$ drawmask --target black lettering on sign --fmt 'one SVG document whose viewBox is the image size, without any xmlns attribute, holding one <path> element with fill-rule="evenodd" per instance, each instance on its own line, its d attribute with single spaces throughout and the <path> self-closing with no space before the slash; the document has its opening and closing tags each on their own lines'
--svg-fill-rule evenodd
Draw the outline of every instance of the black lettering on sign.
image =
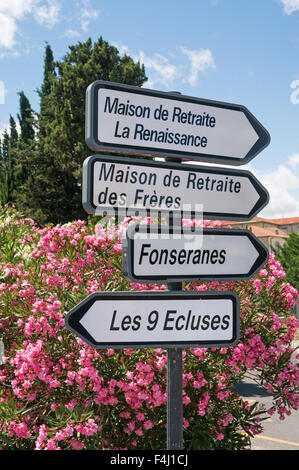
<svg viewBox="0 0 299 470">
<path fill-rule="evenodd" d="M 152 265 L 166 265 L 168 264 L 173 265 L 177 263 L 180 265 L 186 265 L 191 264 L 195 265 L 202 264 L 217 264 L 215 263 L 223 264 L 225 261 L 226 252 L 224 249 L 220 250 L 214 249 L 215 250 L 205 249 L 201 250 L 185 249 L 171 249 L 165 248 L 161 249 L 152 249 L 150 243 L 143 243 L 141 247 L 138 260 L 138 264 L 141 265 L 147 261 Z"/>
</svg>

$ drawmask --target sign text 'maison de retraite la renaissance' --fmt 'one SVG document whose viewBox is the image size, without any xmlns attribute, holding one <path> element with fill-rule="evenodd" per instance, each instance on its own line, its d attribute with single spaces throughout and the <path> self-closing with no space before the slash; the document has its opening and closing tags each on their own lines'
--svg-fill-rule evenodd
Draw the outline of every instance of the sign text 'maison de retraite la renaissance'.
<svg viewBox="0 0 299 470">
<path fill-rule="evenodd" d="M 117 96 L 113 100 L 108 95 L 105 101 L 104 112 L 121 116 L 126 116 L 147 119 L 153 118 L 162 121 L 169 121 L 173 123 L 186 124 L 194 125 L 200 127 L 215 127 L 216 123 L 216 117 L 205 112 L 201 114 L 196 114 L 191 111 L 183 112 L 182 108 L 178 105 L 174 106 L 170 116 L 169 111 L 161 105 L 153 111 L 150 106 L 138 105 L 132 104 L 128 98 L 125 102 L 121 102 Z M 167 126 L 162 130 L 146 128 L 144 124 L 136 122 L 133 130 L 128 126 L 121 126 L 117 120 L 114 132 L 115 137 L 129 138 L 131 132 L 134 140 L 141 142 L 154 142 L 184 145 L 198 147 L 207 147 L 208 138 L 204 135 L 196 135 L 170 131 Z"/>
</svg>

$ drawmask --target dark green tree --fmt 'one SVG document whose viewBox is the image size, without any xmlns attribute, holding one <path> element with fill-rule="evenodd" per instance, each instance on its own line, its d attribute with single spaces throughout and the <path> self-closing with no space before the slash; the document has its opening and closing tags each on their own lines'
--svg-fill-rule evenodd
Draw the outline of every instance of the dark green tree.
<svg viewBox="0 0 299 470">
<path fill-rule="evenodd" d="M 51 92 L 51 87 L 52 79 L 56 76 L 54 59 L 53 52 L 50 45 L 48 43 L 45 49 L 44 65 L 44 69 L 43 82 L 40 90 L 37 91 L 40 97 L 40 116 L 47 116 L 47 107 L 49 96 Z"/>
<path fill-rule="evenodd" d="M 16 148 L 19 138 L 17 127 L 16 123 L 13 117 L 10 114 L 10 145 L 12 148 Z"/>
<path fill-rule="evenodd" d="M 292 232 L 285 243 L 280 250 L 275 252 L 275 256 L 283 267 L 285 271 L 288 282 L 299 291 L 299 232 Z"/>
<path fill-rule="evenodd" d="M 8 131 L 6 128 L 3 133 L 2 142 L 2 158 L 5 163 L 7 163 L 9 156 L 9 140 L 10 140 Z"/>
<path fill-rule="evenodd" d="M 6 204 L 8 201 L 8 170 L 9 148 L 9 135 L 7 129 L 4 130 L 1 143 L 1 156 L 0 179 L 0 201 L 2 205 Z"/>
<path fill-rule="evenodd" d="M 1 174 L 0 179 L 0 198 L 1 204 L 11 203 L 15 202 L 14 201 L 13 195 L 15 190 L 16 184 L 16 176 L 17 172 L 18 158 L 17 147 L 19 138 L 16 123 L 13 117 L 10 114 L 10 124 L 9 131 L 7 130 L 4 131 L 1 148 L 1 157 L 0 170 Z"/>
<path fill-rule="evenodd" d="M 3 206 L 4 200 L 3 192 L 5 189 L 5 170 L 4 161 L 2 155 L 2 142 L 0 138 L 0 208 L 2 204 Z"/>
<path fill-rule="evenodd" d="M 20 97 L 19 104 L 20 102 L 20 113 L 18 116 L 20 127 L 21 133 L 20 137 L 23 142 L 27 143 L 34 139 L 35 134 L 34 129 L 34 114 L 29 101 L 25 95 L 23 91 L 18 93 Z"/>
<path fill-rule="evenodd" d="M 87 86 L 96 80 L 100 79 L 140 86 L 146 81 L 144 66 L 134 62 L 129 56 L 120 56 L 116 47 L 110 45 L 100 37 L 98 41 L 93 44 L 91 38 L 85 42 L 70 46 L 68 52 L 61 61 L 53 62 L 49 45 L 46 49 L 44 71 L 44 82 L 40 90 L 41 102 L 41 111 L 39 115 L 38 129 L 37 150 L 30 154 L 30 176 L 19 198 L 19 207 L 39 222 L 65 223 L 74 219 L 87 218 L 81 202 L 82 197 L 81 178 L 83 162 L 90 152 L 85 143 L 85 95 Z"/>
<path fill-rule="evenodd" d="M 8 144 L 8 148 L 7 171 L 7 196 L 8 194 L 7 202 L 11 204 L 14 202 L 14 193 L 16 189 L 17 182 L 18 162 L 18 155 L 17 148 L 19 137 L 18 135 L 16 123 L 13 117 L 10 114 L 10 132 Z"/>
<path fill-rule="evenodd" d="M 11 199 L 18 207 L 20 199 L 22 200 L 22 193 L 25 191 L 29 192 L 28 179 L 33 170 L 32 162 L 35 146 L 36 148 L 35 133 L 36 121 L 35 114 L 28 99 L 22 90 L 19 94 L 19 112 L 17 116 L 19 121 L 20 129 L 20 133 L 16 147 L 13 151 L 13 158 L 15 167 L 14 176 L 14 183 L 11 192 L 12 196 Z M 30 206 L 29 201 L 27 200 L 28 209 Z"/>
</svg>

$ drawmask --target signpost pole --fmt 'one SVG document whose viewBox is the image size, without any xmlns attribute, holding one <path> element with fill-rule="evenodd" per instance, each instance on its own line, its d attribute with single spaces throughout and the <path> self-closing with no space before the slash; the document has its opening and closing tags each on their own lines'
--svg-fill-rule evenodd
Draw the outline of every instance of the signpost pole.
<svg viewBox="0 0 299 470">
<path fill-rule="evenodd" d="M 182 352 L 182 348 L 168 348 L 167 351 L 167 450 L 183 450 L 183 382 L 182 377 L 183 373 Z M 169 291 L 178 291 L 182 290 L 182 282 L 168 282 L 167 287 Z M 173 228 L 176 221 L 172 212 L 169 213 L 169 226 Z M 180 219 L 180 225 L 182 223 Z"/>
<path fill-rule="evenodd" d="M 167 351 L 167 450 L 182 450 L 183 446 L 183 405 L 182 400 L 183 396 L 182 377 L 183 372 L 182 359 L 182 348 L 168 348 Z M 182 283 L 178 282 L 171 283 L 167 283 L 168 291 L 175 291 L 182 290 Z"/>
</svg>

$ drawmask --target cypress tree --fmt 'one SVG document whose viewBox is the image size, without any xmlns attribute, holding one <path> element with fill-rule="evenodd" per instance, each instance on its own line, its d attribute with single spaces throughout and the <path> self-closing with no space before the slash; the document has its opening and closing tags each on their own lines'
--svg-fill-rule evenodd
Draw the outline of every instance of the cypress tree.
<svg viewBox="0 0 299 470">
<path fill-rule="evenodd" d="M 3 133 L 1 144 L 1 165 L 0 172 L 1 170 L 0 181 L 0 201 L 3 205 L 7 203 L 8 201 L 8 170 L 9 148 L 9 135 L 7 131 L 7 128 Z"/>
<path fill-rule="evenodd" d="M 13 117 L 10 114 L 10 134 L 8 140 L 7 165 L 7 203 L 14 203 L 14 193 L 17 188 L 17 183 L 18 161 L 18 155 L 17 148 L 19 137 L 18 135 L 16 123 Z"/>
<path fill-rule="evenodd" d="M 4 190 L 5 181 L 4 176 L 5 178 L 5 171 L 3 159 L 2 154 L 2 141 L 0 138 L 0 209 L 4 202 L 3 192 Z"/>
<path fill-rule="evenodd" d="M 6 129 L 3 134 L 3 137 L 1 145 L 1 150 L 0 157 L 1 155 L 0 167 L 0 186 L 1 184 L 0 193 L 0 198 L 1 204 L 12 203 L 14 202 L 13 198 L 13 194 L 15 189 L 16 182 L 17 162 L 17 153 L 18 135 L 16 123 L 13 117 L 10 114 L 10 124 L 9 131 Z"/>
<path fill-rule="evenodd" d="M 145 82 L 146 78 L 144 68 L 139 62 L 135 63 L 129 56 L 120 57 L 117 49 L 101 38 L 93 44 L 91 38 L 85 42 L 70 46 L 68 52 L 61 61 L 53 62 L 53 55 L 48 45 L 46 51 L 44 69 L 44 81 L 40 90 L 41 102 L 41 111 L 39 115 L 37 149 L 30 155 L 31 161 L 30 184 L 25 188 L 22 197 L 22 208 L 38 222 L 64 223 L 76 219 L 88 218 L 81 204 L 82 193 L 81 182 L 82 166 L 84 159 L 91 154 L 85 143 L 85 95 L 87 86 L 98 79 L 103 79 L 140 86 Z"/>
<path fill-rule="evenodd" d="M 11 188 L 11 201 L 15 203 L 18 209 L 22 210 L 27 216 L 31 215 L 30 187 L 34 173 L 34 167 L 33 162 L 36 149 L 35 132 L 34 128 L 35 122 L 34 112 L 31 107 L 30 103 L 23 91 L 18 93 L 19 97 L 19 110 L 18 117 L 20 128 L 20 134 L 18 137 L 17 146 L 12 151 L 12 155 L 14 159 L 14 176 L 13 185 Z"/>
<path fill-rule="evenodd" d="M 17 146 L 18 141 L 19 137 L 16 123 L 13 117 L 10 114 L 10 144 L 11 148 L 16 148 Z"/>
<path fill-rule="evenodd" d="M 45 50 L 44 65 L 44 69 L 43 82 L 40 90 L 37 91 L 40 97 L 40 115 L 47 115 L 47 106 L 48 98 L 50 94 L 51 90 L 51 83 L 52 79 L 56 76 L 54 57 L 51 47 L 48 43 Z"/>
<path fill-rule="evenodd" d="M 20 113 L 18 116 L 21 131 L 21 135 L 20 137 L 23 142 L 27 143 L 34 139 L 35 134 L 33 125 L 34 123 L 34 117 L 32 108 L 28 99 L 25 95 L 23 91 L 18 93 L 20 97 L 19 104 L 20 102 Z"/>
</svg>

